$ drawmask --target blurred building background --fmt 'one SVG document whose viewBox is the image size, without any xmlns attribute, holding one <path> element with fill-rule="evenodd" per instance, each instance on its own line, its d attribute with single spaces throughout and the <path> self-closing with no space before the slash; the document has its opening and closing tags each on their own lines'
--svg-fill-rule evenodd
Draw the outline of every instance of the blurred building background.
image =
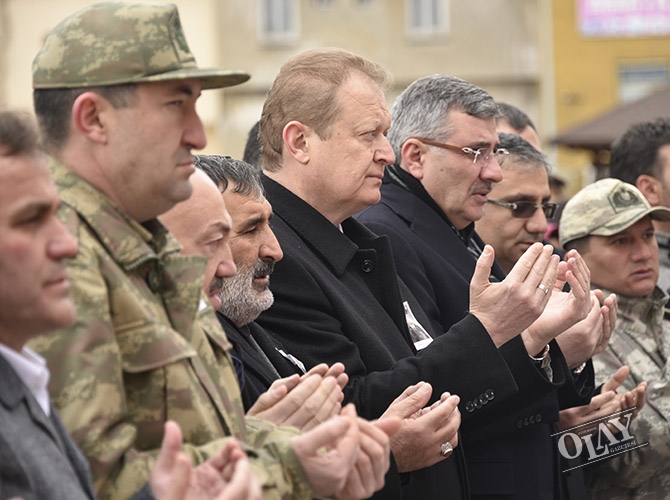
<svg viewBox="0 0 670 500">
<path fill-rule="evenodd" d="M 558 174 L 568 182 L 568 192 L 573 192 L 594 176 L 593 155 L 552 146 L 558 133 L 667 84 L 670 64 L 670 0 L 173 0 L 178 6 L 191 49 L 201 66 L 219 66 L 247 70 L 253 78 L 237 88 L 205 92 L 199 106 L 210 139 L 206 151 L 241 157 L 249 130 L 259 117 L 265 96 L 281 64 L 294 54 L 313 47 L 340 46 L 377 61 L 394 75 L 395 85 L 388 95 L 389 105 L 410 82 L 419 77 L 435 73 L 453 74 L 486 88 L 496 99 L 518 106 L 531 116 Z M 0 0 L 0 106 L 31 110 L 31 63 L 47 32 L 58 21 L 94 0 Z M 643 14 L 632 29 L 625 24 L 632 16 L 616 17 L 623 8 Z"/>
</svg>

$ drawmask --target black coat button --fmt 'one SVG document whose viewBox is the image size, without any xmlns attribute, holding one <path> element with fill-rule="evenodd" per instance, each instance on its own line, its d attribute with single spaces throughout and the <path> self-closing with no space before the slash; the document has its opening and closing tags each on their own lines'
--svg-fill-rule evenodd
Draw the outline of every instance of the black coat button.
<svg viewBox="0 0 670 500">
<path fill-rule="evenodd" d="M 493 389 L 489 389 L 484 392 L 485 397 L 490 401 L 494 399 L 495 397 L 495 393 Z"/>
<path fill-rule="evenodd" d="M 465 405 L 465 410 L 468 412 L 473 412 L 475 408 L 472 402 L 470 401 L 468 401 Z"/>
<path fill-rule="evenodd" d="M 361 266 L 361 270 L 366 273 L 370 272 L 374 269 L 374 265 L 372 260 L 367 259 L 362 262 Z"/>
</svg>

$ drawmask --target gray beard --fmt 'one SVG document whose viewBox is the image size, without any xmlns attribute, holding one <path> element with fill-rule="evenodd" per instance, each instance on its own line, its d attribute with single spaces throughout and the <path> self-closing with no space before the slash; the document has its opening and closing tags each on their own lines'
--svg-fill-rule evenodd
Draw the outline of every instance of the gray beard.
<svg viewBox="0 0 670 500">
<path fill-rule="evenodd" d="M 222 305 L 219 311 L 238 326 L 243 326 L 252 322 L 264 311 L 272 305 L 274 299 L 271 291 L 267 288 L 260 290 L 253 287 L 253 277 L 262 273 L 272 273 L 274 262 L 260 260 L 252 267 L 239 267 L 235 276 L 223 279 L 223 285 L 221 295 Z"/>
</svg>

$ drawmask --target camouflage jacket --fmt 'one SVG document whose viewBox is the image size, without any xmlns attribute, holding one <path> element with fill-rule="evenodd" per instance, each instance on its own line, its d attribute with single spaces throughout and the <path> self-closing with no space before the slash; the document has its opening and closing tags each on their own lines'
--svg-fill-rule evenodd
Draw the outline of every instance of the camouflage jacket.
<svg viewBox="0 0 670 500">
<path fill-rule="evenodd" d="M 670 381 L 668 377 L 668 360 L 670 356 L 670 322 L 665 316 L 665 307 L 668 297 L 658 286 L 649 297 L 627 297 L 618 295 L 619 307 L 616 325 L 606 351 L 593 358 L 597 383 L 602 383 L 611 377 L 618 368 L 625 364 L 630 367 L 631 374 L 624 385 L 627 391 L 642 381 L 648 381 L 646 404 L 631 424 L 631 432 L 638 444 L 649 443 L 649 445 L 585 467 L 587 486 L 590 498 L 607 499 L 642 498 L 666 498 L 670 490 L 670 398 Z"/>
<path fill-rule="evenodd" d="M 74 326 L 37 339 L 30 345 L 46 358 L 52 374 L 50 388 L 52 399 L 69 431 L 90 462 L 96 493 L 101 499 L 127 499 L 147 481 L 163 436 L 164 422 L 169 419 L 181 425 L 186 451 L 197 464 L 222 447 L 229 435 L 242 441 L 267 498 L 311 498 L 309 483 L 287 439 L 298 430 L 277 427 L 257 419 L 245 417 L 236 376 L 228 353 L 229 343 L 201 289 L 205 262 L 203 257 L 178 255 L 179 244 L 156 219 L 142 225 L 132 220 L 101 193 L 64 166 L 53 162 L 52 170 L 62 201 L 59 215 L 79 241 L 79 254 L 67 264 L 78 316 Z"/>
</svg>

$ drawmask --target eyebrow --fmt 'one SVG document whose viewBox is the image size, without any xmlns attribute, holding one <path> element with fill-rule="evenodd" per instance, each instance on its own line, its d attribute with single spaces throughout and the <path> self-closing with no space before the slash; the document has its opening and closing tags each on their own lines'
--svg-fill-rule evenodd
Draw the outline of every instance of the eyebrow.
<svg viewBox="0 0 670 500">
<path fill-rule="evenodd" d="M 187 96 L 192 98 L 195 94 L 194 89 L 190 86 L 186 84 L 180 82 L 174 89 L 174 92 L 178 94 L 182 94 Z M 202 93 L 198 93 L 198 98 L 201 94 Z"/>
<path fill-rule="evenodd" d="M 222 222 L 215 222 L 207 227 L 205 231 L 198 237 L 197 241 L 202 242 L 208 240 L 213 236 L 223 233 L 225 235 L 231 232 L 231 226 L 227 225 Z"/>
<path fill-rule="evenodd" d="M 510 194 L 503 197 L 503 200 L 509 202 L 535 202 L 536 198 L 535 196 L 530 195 L 522 193 L 515 194 Z M 541 198 L 541 203 L 545 203 L 549 201 L 551 195 Z"/>
<path fill-rule="evenodd" d="M 245 220 L 243 224 L 242 224 L 239 232 L 243 232 L 248 229 L 261 223 L 265 222 L 266 218 L 264 216 L 260 215 L 261 216 L 256 216 L 249 219 Z M 271 216 L 267 219 L 268 220 L 269 220 Z"/>
<path fill-rule="evenodd" d="M 60 205 L 60 202 L 56 204 L 51 202 L 43 201 L 37 201 L 33 202 L 29 202 L 23 205 L 17 210 L 14 212 L 13 221 L 19 220 L 29 215 L 47 213 L 45 212 L 56 211 Z"/>
</svg>

